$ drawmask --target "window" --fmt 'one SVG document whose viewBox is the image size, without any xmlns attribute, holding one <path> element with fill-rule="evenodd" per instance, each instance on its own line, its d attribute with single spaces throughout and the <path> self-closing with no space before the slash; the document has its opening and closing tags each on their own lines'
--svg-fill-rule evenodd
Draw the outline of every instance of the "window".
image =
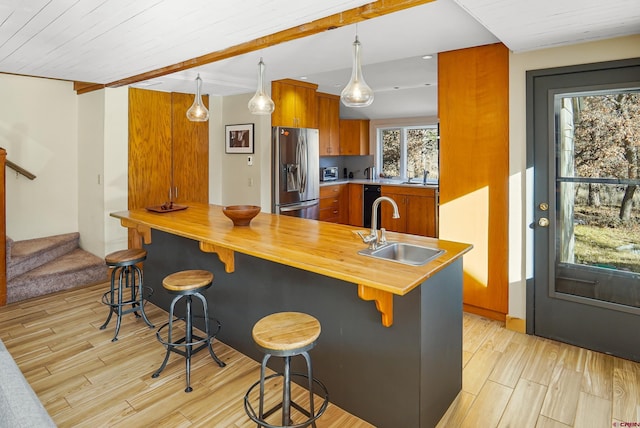
<svg viewBox="0 0 640 428">
<path fill-rule="evenodd" d="M 439 176 L 439 161 L 438 128 L 436 124 L 427 126 L 393 127 L 378 128 L 377 146 L 381 175 L 387 178 L 410 179 L 416 178 L 423 179 L 426 170 L 428 179 L 437 180 Z"/>
</svg>

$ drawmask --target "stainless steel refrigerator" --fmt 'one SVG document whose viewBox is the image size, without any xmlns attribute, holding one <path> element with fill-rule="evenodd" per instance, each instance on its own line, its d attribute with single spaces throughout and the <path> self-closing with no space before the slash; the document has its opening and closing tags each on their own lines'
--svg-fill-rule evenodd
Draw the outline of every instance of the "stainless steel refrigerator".
<svg viewBox="0 0 640 428">
<path fill-rule="evenodd" d="M 272 127 L 272 166 L 273 170 L 272 181 L 272 208 L 274 213 L 279 214 L 312 219 L 318 219 L 319 206 L 319 133 L 318 129 L 278 127 Z"/>
</svg>

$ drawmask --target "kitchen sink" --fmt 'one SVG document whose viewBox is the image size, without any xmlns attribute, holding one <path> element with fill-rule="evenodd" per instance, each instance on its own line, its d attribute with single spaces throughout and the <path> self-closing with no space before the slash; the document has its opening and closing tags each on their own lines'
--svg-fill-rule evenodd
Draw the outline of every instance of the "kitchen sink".
<svg viewBox="0 0 640 428">
<path fill-rule="evenodd" d="M 411 244 L 394 242 L 376 249 L 367 249 L 359 251 L 358 254 L 371 257 L 417 266 L 423 265 L 445 253 L 445 250 L 419 246 Z"/>
</svg>

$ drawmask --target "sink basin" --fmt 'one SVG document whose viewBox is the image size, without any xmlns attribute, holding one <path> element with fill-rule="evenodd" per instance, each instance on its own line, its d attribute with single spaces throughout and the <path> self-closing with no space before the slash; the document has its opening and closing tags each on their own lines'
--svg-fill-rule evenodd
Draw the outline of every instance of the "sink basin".
<svg viewBox="0 0 640 428">
<path fill-rule="evenodd" d="M 401 183 L 402 184 L 421 185 L 425 185 L 429 183 L 424 183 L 421 181 L 414 181 L 408 182 L 410 181 L 406 181 Z"/>
<path fill-rule="evenodd" d="M 411 244 L 397 243 L 390 243 L 380 248 L 374 250 L 368 249 L 359 251 L 358 254 L 381 259 L 417 266 L 423 265 L 443 254 L 445 250 L 424 247 Z"/>
</svg>

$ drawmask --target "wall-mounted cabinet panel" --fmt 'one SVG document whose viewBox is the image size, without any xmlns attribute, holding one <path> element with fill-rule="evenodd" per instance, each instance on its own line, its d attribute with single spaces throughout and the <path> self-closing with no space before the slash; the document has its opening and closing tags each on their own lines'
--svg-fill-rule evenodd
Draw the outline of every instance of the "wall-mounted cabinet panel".
<svg viewBox="0 0 640 428">
<path fill-rule="evenodd" d="M 340 155 L 369 155 L 369 120 L 363 120 L 341 119 L 339 125 L 340 130 L 339 134 L 340 146 Z"/>
<path fill-rule="evenodd" d="M 275 109 L 271 116 L 272 126 L 283 126 L 303 128 L 317 128 L 317 104 L 316 93 L 317 85 L 315 84 L 288 79 L 285 79 L 272 82 L 272 98 L 275 104 Z"/>
<path fill-rule="evenodd" d="M 340 155 L 340 150 L 339 139 L 340 135 L 339 128 L 340 122 L 339 118 L 340 106 L 340 97 L 335 95 L 317 92 L 317 103 L 319 138 L 320 156 L 336 156 Z"/>
</svg>

